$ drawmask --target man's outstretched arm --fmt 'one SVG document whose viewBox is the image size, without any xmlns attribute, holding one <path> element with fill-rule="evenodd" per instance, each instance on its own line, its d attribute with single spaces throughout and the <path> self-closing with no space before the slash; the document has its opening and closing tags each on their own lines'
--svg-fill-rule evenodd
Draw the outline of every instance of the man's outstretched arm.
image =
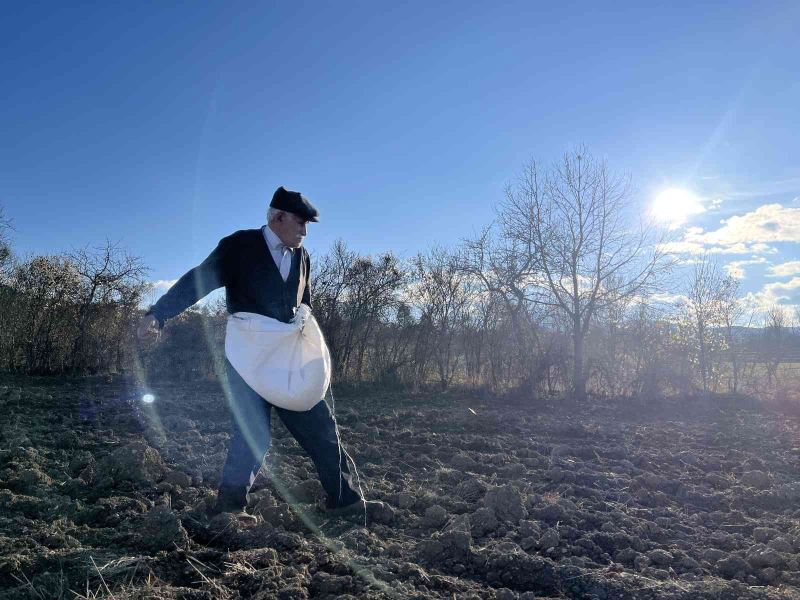
<svg viewBox="0 0 800 600">
<path fill-rule="evenodd" d="M 159 328 L 163 327 L 165 321 L 179 314 L 212 291 L 226 284 L 225 276 L 227 259 L 229 251 L 230 243 L 229 238 L 223 238 L 209 256 L 199 265 L 186 273 L 151 307 L 147 314 L 155 319 L 158 323 Z"/>
</svg>

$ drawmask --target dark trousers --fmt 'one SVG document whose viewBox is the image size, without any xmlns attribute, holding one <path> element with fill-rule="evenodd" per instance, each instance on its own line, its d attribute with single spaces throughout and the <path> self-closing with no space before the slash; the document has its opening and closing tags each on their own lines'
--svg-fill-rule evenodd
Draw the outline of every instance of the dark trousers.
<svg viewBox="0 0 800 600">
<path fill-rule="evenodd" d="M 224 509 L 240 509 L 246 505 L 246 494 L 255 479 L 270 445 L 271 411 L 275 410 L 288 430 L 311 458 L 317 469 L 322 486 L 327 495 L 327 504 L 329 508 L 345 506 L 359 500 L 361 496 L 353 485 L 344 450 L 340 448 L 334 421 L 327 403 L 322 400 L 308 411 L 300 412 L 287 410 L 270 404 L 249 387 L 226 359 L 227 385 L 225 391 L 232 419 L 232 428 L 227 457 L 222 474 L 218 502 Z"/>
</svg>

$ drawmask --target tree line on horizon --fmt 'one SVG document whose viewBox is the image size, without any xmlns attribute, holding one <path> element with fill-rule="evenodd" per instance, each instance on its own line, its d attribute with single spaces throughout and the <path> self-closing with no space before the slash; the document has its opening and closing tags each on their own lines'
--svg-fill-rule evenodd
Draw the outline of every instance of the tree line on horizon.
<svg viewBox="0 0 800 600">
<path fill-rule="evenodd" d="M 606 164 L 580 148 L 549 167 L 531 161 L 497 206 L 495 221 L 454 248 L 435 246 L 405 261 L 390 253 L 368 256 L 353 252 L 340 240 L 323 257 L 314 257 L 311 303 L 334 357 L 335 381 L 372 382 L 416 388 L 462 386 L 487 388 L 496 393 L 657 396 L 703 392 L 737 392 L 760 395 L 800 390 L 800 318 L 776 305 L 756 323 L 739 298 L 739 281 L 728 275 L 708 256 L 700 256 L 677 283 L 671 273 L 676 259 L 664 252 L 664 233 L 650 223 L 632 223 L 629 181 L 610 172 Z M 141 368 L 150 378 L 213 379 L 220 370 L 226 314 L 222 302 L 200 304 L 167 323 L 159 344 L 138 347 L 133 331 L 149 288 L 145 263 L 114 244 L 64 254 L 15 259 L 8 240 L 9 221 L 0 214 L 0 371 L 30 374 L 132 373 Z M 668 285 L 677 302 L 654 302 L 654 293 Z"/>
</svg>

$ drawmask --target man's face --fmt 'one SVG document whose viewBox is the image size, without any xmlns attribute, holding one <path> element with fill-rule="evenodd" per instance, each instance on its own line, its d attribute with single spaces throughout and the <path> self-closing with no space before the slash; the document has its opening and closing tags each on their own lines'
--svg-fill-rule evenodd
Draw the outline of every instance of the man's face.
<svg viewBox="0 0 800 600">
<path fill-rule="evenodd" d="M 293 213 L 284 212 L 278 215 L 273 222 L 273 230 L 280 239 L 284 245 L 290 248 L 298 248 L 302 245 L 303 240 L 307 233 L 306 221 L 301 217 Z"/>
</svg>

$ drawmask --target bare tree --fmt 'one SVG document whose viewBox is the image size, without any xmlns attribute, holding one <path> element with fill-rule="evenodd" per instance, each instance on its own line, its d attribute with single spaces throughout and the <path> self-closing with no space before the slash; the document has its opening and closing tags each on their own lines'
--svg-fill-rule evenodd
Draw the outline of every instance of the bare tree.
<svg viewBox="0 0 800 600">
<path fill-rule="evenodd" d="M 416 369 L 418 365 L 414 359 L 414 354 L 419 331 L 419 324 L 412 315 L 411 307 L 406 302 L 399 302 L 396 309 L 389 319 L 383 319 L 376 328 L 373 335 L 372 362 L 372 375 L 375 380 L 386 384 L 395 385 L 409 380 L 414 387 L 418 382 Z"/>
<path fill-rule="evenodd" d="M 11 248 L 7 233 L 11 230 L 12 226 L 11 220 L 5 217 L 3 207 L 0 205 L 0 284 L 2 284 L 7 274 L 6 270 L 11 261 Z"/>
<path fill-rule="evenodd" d="M 341 355 L 343 374 L 349 368 L 354 368 L 352 374 L 356 380 L 361 380 L 370 337 L 382 319 L 386 317 L 388 312 L 397 308 L 399 300 L 399 293 L 405 283 L 406 273 L 399 261 L 393 254 L 388 253 L 373 257 L 359 257 L 347 274 L 347 288 L 343 308 L 349 324 Z"/>
<path fill-rule="evenodd" d="M 90 323 L 99 324 L 98 314 L 102 312 L 111 312 L 120 307 L 123 315 L 132 313 L 141 300 L 146 289 L 146 276 L 149 271 L 140 258 L 131 255 L 117 244 L 107 241 L 104 246 L 94 249 L 84 248 L 71 253 L 70 258 L 80 278 L 81 290 L 76 302 L 77 306 L 76 334 L 73 344 L 73 370 L 83 371 L 96 352 L 91 352 L 87 347 L 93 333 L 89 330 Z M 94 334 L 102 333 L 101 329 Z"/>
<path fill-rule="evenodd" d="M 338 339 L 337 331 L 341 315 L 338 310 L 347 288 L 347 275 L 355 261 L 357 257 L 356 253 L 349 250 L 342 240 L 337 240 L 329 253 L 316 263 L 312 272 L 311 298 L 315 316 L 323 329 L 329 337 L 329 345 Z"/>
<path fill-rule="evenodd" d="M 729 389 L 734 393 L 738 392 L 741 370 L 739 355 L 741 351 L 740 337 L 736 328 L 740 325 L 745 313 L 745 307 L 739 299 L 740 281 L 729 275 L 722 280 L 719 293 L 721 325 L 724 329 L 726 343 L 731 370 Z"/>
<path fill-rule="evenodd" d="M 14 320 L 15 312 L 12 305 L 12 300 L 14 293 L 9 283 L 10 268 L 12 256 L 8 233 L 11 228 L 11 221 L 4 216 L 3 206 L 0 206 L 0 360 L 5 359 L 6 368 L 10 368 L 11 358 L 11 352 L 14 336 Z"/>
<path fill-rule="evenodd" d="M 773 385 L 777 378 L 780 365 L 785 359 L 788 347 L 788 341 L 790 333 L 789 318 L 786 310 L 780 306 L 773 306 L 767 312 L 764 318 L 764 326 L 762 348 L 762 359 L 766 365 L 768 385 Z"/>
<path fill-rule="evenodd" d="M 363 372 L 372 335 L 399 305 L 399 293 L 405 283 L 406 273 L 398 259 L 389 253 L 374 257 L 362 256 L 348 250 L 343 242 L 337 241 L 330 253 L 322 259 L 314 272 L 311 298 L 315 313 L 325 334 L 334 359 L 334 366 L 338 374 L 360 380 Z"/>
<path fill-rule="evenodd" d="M 71 337 L 75 318 L 75 307 L 80 288 L 80 280 L 74 264 L 64 256 L 37 256 L 16 266 L 12 275 L 13 292 L 11 300 L 15 313 L 15 337 L 12 347 L 12 365 L 19 359 L 19 366 L 27 372 L 36 373 L 48 373 L 61 371 L 69 358 Z"/>
<path fill-rule="evenodd" d="M 587 355 L 588 371 L 596 384 L 592 386 L 612 396 L 620 395 L 629 384 L 626 379 L 627 359 L 627 350 L 624 337 L 626 321 L 633 299 L 631 296 L 621 299 L 613 299 L 601 310 L 597 313 L 594 326 L 590 327 L 587 339 L 588 351 Z M 616 289 L 616 281 L 608 287 Z"/>
<path fill-rule="evenodd" d="M 415 305 L 421 313 L 421 318 L 430 324 L 434 341 L 434 356 L 441 387 L 446 388 L 451 382 L 460 357 L 456 344 L 460 333 L 462 333 L 470 313 L 472 294 L 469 284 L 468 274 L 460 268 L 459 256 L 435 245 L 426 254 L 419 254 L 412 259 L 413 279 L 411 294 Z"/>
<path fill-rule="evenodd" d="M 497 369 L 501 363 L 513 364 L 519 376 L 518 381 L 532 392 L 549 374 L 549 358 L 544 348 L 545 344 L 540 335 L 543 324 L 553 320 L 549 306 L 543 301 L 543 293 L 530 254 L 525 252 L 516 239 L 503 236 L 503 231 L 497 231 L 496 224 L 485 227 L 473 238 L 464 240 L 460 252 L 460 268 L 470 276 L 482 289 L 477 306 L 484 311 L 482 338 L 494 347 L 488 358 L 492 387 L 497 388 L 502 377 Z M 504 354 L 497 345 L 500 340 L 494 340 L 495 333 L 503 339 L 502 348 L 507 349 L 511 343 L 515 360 L 505 361 Z M 489 323 L 486 318 L 489 313 L 495 323 Z"/>
<path fill-rule="evenodd" d="M 104 247 L 94 250 L 84 249 L 68 254 L 37 256 L 21 260 L 12 260 L 7 233 L 11 226 L 0 208 L 0 352 L 5 369 L 37 373 L 59 373 L 71 368 L 75 372 L 99 372 L 121 367 L 125 348 L 130 336 L 130 325 L 146 286 L 144 279 L 147 269 L 139 258 L 131 256 L 115 244 L 107 243 Z"/>
<path fill-rule="evenodd" d="M 703 255 L 695 264 L 685 284 L 685 298 L 678 302 L 678 317 L 679 337 L 686 349 L 686 357 L 697 367 L 703 392 L 716 391 L 719 381 L 723 360 L 728 357 L 728 339 L 733 337 L 733 325 L 738 317 L 737 302 L 738 282 L 732 277 L 723 275 L 717 264 L 707 255 Z"/>
<path fill-rule="evenodd" d="M 498 210 L 498 219 L 515 261 L 538 293 L 536 301 L 557 310 L 568 320 L 573 352 L 572 389 L 577 398 L 583 397 L 586 391 L 585 340 L 591 324 L 599 312 L 610 305 L 647 292 L 655 283 L 659 274 L 670 267 L 652 226 L 642 224 L 632 229 L 626 219 L 631 209 L 629 184 L 625 178 L 610 173 L 605 162 L 593 158 L 585 149 L 581 148 L 566 155 L 549 169 L 542 169 L 534 160 L 525 168 L 516 185 L 509 186 Z"/>
<path fill-rule="evenodd" d="M 626 334 L 624 338 L 625 354 L 631 365 L 630 392 L 641 399 L 652 399 L 671 388 L 686 388 L 675 370 L 674 354 L 678 354 L 672 341 L 671 325 L 659 309 L 650 305 L 646 299 L 636 304 L 630 317 Z"/>
</svg>

